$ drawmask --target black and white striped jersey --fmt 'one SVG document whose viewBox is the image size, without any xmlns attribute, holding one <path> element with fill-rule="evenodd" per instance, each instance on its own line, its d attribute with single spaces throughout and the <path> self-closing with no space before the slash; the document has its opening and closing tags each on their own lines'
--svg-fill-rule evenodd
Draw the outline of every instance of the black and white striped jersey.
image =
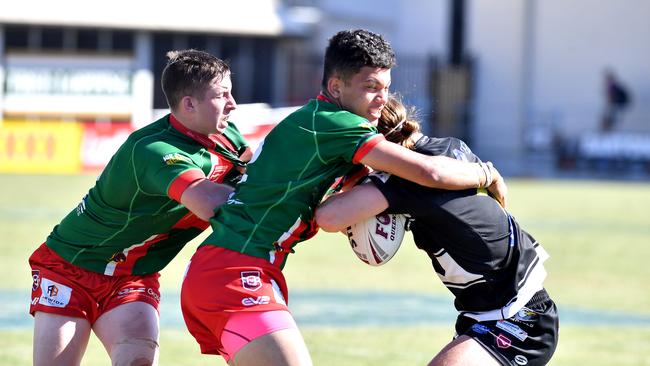
<svg viewBox="0 0 650 366">
<path fill-rule="evenodd" d="M 428 254 L 439 277 L 455 297 L 455 308 L 463 314 L 481 321 L 510 318 L 542 287 L 546 274 L 543 263 L 549 256 L 531 235 L 524 231 L 512 216 L 482 190 L 473 189 L 454 191 L 429 188 L 385 173 L 371 175 L 371 180 L 389 201 L 388 213 L 402 213 L 410 215 L 414 220 L 410 226 L 417 246 Z M 455 138 L 432 138 L 424 136 L 417 141 L 414 150 L 427 155 L 443 155 L 470 162 L 480 161 L 462 141 Z"/>
</svg>

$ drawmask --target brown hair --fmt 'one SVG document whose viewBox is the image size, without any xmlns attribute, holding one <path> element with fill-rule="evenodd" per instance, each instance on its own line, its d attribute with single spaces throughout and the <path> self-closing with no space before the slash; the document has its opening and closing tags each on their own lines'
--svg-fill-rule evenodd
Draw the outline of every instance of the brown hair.
<svg viewBox="0 0 650 366">
<path fill-rule="evenodd" d="M 416 118 L 416 112 L 414 108 L 405 106 L 398 97 L 394 95 L 390 95 L 387 103 L 382 110 L 377 127 L 380 133 L 382 133 L 388 141 L 399 144 L 407 148 L 412 149 L 414 142 L 409 138 L 415 133 L 420 132 L 420 124 Z"/>
<path fill-rule="evenodd" d="M 184 50 L 170 51 L 166 54 L 168 61 L 162 73 L 161 85 L 169 106 L 173 111 L 184 96 L 192 96 L 202 100 L 212 81 L 216 78 L 222 78 L 230 73 L 229 65 L 224 61 L 206 52 L 192 49 Z"/>
</svg>

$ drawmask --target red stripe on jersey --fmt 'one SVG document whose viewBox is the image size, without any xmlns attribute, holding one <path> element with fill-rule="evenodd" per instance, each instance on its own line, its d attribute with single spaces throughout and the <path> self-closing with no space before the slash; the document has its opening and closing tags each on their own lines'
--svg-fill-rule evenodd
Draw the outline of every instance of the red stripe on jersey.
<svg viewBox="0 0 650 366">
<path fill-rule="evenodd" d="M 322 93 L 318 95 L 316 99 L 320 101 L 329 102 L 327 103 L 333 104 L 337 104 Z"/>
<path fill-rule="evenodd" d="M 209 138 L 213 141 L 218 142 L 224 147 L 232 152 L 233 152 L 236 156 L 238 153 L 236 149 L 232 143 L 225 135 L 221 134 L 214 134 L 209 136 Z"/>
<path fill-rule="evenodd" d="M 151 246 L 169 237 L 169 233 L 165 233 L 152 236 L 147 240 L 142 243 L 133 245 L 121 252 L 124 256 L 125 260 L 121 261 L 117 261 L 112 265 L 114 269 L 110 269 L 111 265 L 110 263 L 104 274 L 113 276 L 128 275 L 132 275 L 133 267 L 136 261 L 147 254 L 148 251 Z M 191 212 L 189 212 L 179 220 L 171 229 L 182 229 L 197 228 L 200 230 L 205 230 L 210 226 L 209 222 L 201 219 Z"/>
<path fill-rule="evenodd" d="M 184 125 L 177 119 L 175 118 L 173 114 L 170 114 L 169 121 L 170 121 L 170 125 L 178 131 L 200 143 L 200 144 L 209 149 L 214 149 L 215 142 L 207 136 L 203 134 L 194 131 L 188 128 Z"/>
<path fill-rule="evenodd" d="M 207 176 L 208 180 L 218 183 L 222 183 L 224 178 L 227 174 L 232 168 L 234 164 L 230 161 L 219 154 L 211 150 L 208 151 L 211 155 L 211 160 L 212 166 L 211 170 Z"/>
<path fill-rule="evenodd" d="M 167 239 L 169 235 L 166 233 L 151 237 L 150 239 L 139 244 L 136 244 L 124 250 L 122 253 L 126 258 L 122 261 L 116 261 L 112 270 L 109 269 L 111 264 L 110 262 L 105 273 L 103 274 L 114 276 L 132 275 L 133 267 L 138 259 L 146 255 L 150 247 L 161 240 Z"/>
<path fill-rule="evenodd" d="M 236 155 L 238 155 L 238 152 L 232 142 L 223 134 L 217 134 L 205 135 L 192 130 L 183 125 L 173 114 L 170 114 L 169 120 L 172 127 L 181 133 L 189 137 L 198 142 L 203 146 L 210 150 L 214 151 L 217 144 L 219 144 Z"/>
<path fill-rule="evenodd" d="M 312 237 L 317 233 L 319 228 L 314 219 L 307 223 L 299 219 L 289 230 L 289 231 L 282 235 L 276 243 L 276 252 L 273 264 L 282 267 L 286 260 L 286 256 L 290 253 L 292 253 L 293 246 L 298 242 L 306 240 Z"/>
<path fill-rule="evenodd" d="M 191 169 L 184 172 L 174 179 L 174 180 L 169 186 L 167 194 L 169 197 L 175 200 L 180 203 L 182 194 L 187 188 L 191 184 L 200 179 L 205 179 L 206 177 L 202 170 L 196 169 Z"/>
<path fill-rule="evenodd" d="M 201 230 L 205 230 L 210 226 L 209 222 L 201 219 L 190 211 L 175 224 L 171 229 L 181 229 L 198 228 Z"/>
<path fill-rule="evenodd" d="M 353 157 L 352 163 L 358 164 L 362 158 L 366 156 L 377 144 L 385 140 L 384 135 L 378 134 L 369 139 L 362 145 L 358 148 Z"/>
</svg>

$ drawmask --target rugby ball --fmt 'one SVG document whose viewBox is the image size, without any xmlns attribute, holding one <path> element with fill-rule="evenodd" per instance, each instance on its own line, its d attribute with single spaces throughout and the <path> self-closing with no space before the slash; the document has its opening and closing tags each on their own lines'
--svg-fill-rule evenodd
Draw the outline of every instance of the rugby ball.
<svg viewBox="0 0 650 366">
<path fill-rule="evenodd" d="M 407 219 L 405 215 L 397 214 L 381 214 L 350 226 L 346 229 L 349 242 L 352 249 L 358 258 L 369 265 L 376 266 L 382 265 L 390 260 L 395 254 L 400 246 L 406 231 Z"/>
</svg>

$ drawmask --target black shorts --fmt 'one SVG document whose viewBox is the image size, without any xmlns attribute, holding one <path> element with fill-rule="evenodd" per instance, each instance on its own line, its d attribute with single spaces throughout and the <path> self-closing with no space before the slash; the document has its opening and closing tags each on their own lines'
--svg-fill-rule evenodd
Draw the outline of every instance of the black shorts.
<svg viewBox="0 0 650 366">
<path fill-rule="evenodd" d="M 508 366 L 530 366 L 547 365 L 557 347 L 559 322 L 556 305 L 550 298 L 544 289 L 535 294 L 529 302 L 514 316 L 508 319 L 478 322 L 473 319 L 460 315 L 456 323 L 456 331 L 458 335 L 466 335 L 474 339 L 494 357 L 500 364 Z"/>
</svg>

